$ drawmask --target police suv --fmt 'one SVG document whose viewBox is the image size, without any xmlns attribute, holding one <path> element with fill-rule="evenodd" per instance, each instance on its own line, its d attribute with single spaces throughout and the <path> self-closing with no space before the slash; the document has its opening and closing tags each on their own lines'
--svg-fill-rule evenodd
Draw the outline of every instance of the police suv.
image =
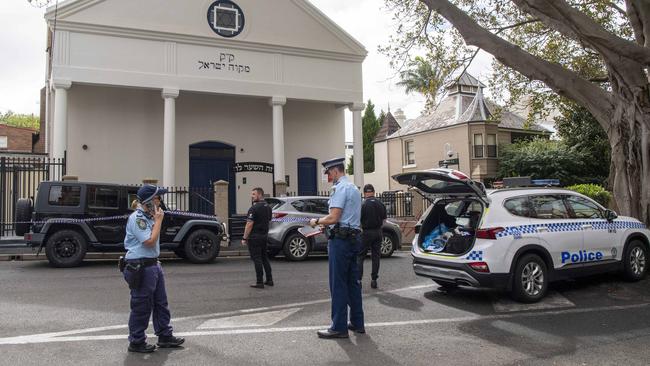
<svg viewBox="0 0 650 366">
<path fill-rule="evenodd" d="M 524 302 L 535 302 L 544 297 L 550 281 L 603 272 L 621 271 L 627 280 L 638 281 L 647 273 L 650 232 L 638 219 L 619 216 L 585 196 L 569 190 L 550 188 L 520 188 L 495 190 L 488 194 L 480 183 L 474 182 L 460 171 L 441 168 L 395 175 L 393 179 L 402 184 L 417 188 L 431 203 L 417 224 L 412 250 L 414 272 L 418 275 L 431 278 L 442 287 L 448 289 L 463 286 L 495 288 L 509 290 L 515 299 Z"/>
</svg>

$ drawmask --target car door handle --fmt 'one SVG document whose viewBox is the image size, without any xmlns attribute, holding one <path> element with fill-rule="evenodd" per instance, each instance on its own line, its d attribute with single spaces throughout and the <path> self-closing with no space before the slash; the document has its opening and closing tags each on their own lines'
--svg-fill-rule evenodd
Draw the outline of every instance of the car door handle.
<svg viewBox="0 0 650 366">
<path fill-rule="evenodd" d="M 583 224 L 585 225 L 581 225 L 582 229 L 591 229 L 594 227 L 590 224 Z"/>
<path fill-rule="evenodd" d="M 548 227 L 537 227 L 537 231 L 540 232 L 548 232 Z"/>
</svg>

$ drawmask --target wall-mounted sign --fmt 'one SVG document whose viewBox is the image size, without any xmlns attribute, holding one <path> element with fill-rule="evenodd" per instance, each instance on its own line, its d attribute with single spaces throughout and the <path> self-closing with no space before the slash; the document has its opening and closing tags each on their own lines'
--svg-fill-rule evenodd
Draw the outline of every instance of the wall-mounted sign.
<svg viewBox="0 0 650 366">
<path fill-rule="evenodd" d="M 274 165 L 269 163 L 257 162 L 242 162 L 238 163 L 234 163 L 233 170 L 235 173 L 246 172 L 253 172 L 274 173 Z"/>
<path fill-rule="evenodd" d="M 212 30 L 219 35 L 225 37 L 235 37 L 243 31 L 245 22 L 243 10 L 236 4 L 229 0 L 216 0 L 208 7 L 207 16 L 207 21 Z"/>
</svg>

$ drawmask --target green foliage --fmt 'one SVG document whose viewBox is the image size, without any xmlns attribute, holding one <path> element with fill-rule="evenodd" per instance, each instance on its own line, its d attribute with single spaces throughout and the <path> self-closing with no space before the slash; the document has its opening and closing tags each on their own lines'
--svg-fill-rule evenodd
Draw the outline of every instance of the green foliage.
<svg viewBox="0 0 650 366">
<path fill-rule="evenodd" d="M 349 175 L 353 175 L 354 173 L 354 156 L 352 155 L 349 162 L 347 167 L 346 168 L 346 174 Z"/>
<path fill-rule="evenodd" d="M 362 118 L 363 142 L 364 166 L 364 173 L 374 172 L 374 139 L 380 127 L 381 121 L 376 116 L 374 110 L 375 106 L 370 99 L 368 102 Z"/>
<path fill-rule="evenodd" d="M 0 123 L 5 124 L 9 126 L 16 127 L 30 128 L 33 129 L 38 130 L 40 125 L 40 121 L 39 117 L 33 115 L 21 114 L 16 114 L 10 110 L 5 113 L 0 113 Z"/>
<path fill-rule="evenodd" d="M 589 197 L 593 199 L 604 207 L 608 207 L 612 194 L 603 187 L 599 185 L 593 184 L 580 184 L 576 185 L 573 185 L 565 188 L 574 191 Z"/>
<path fill-rule="evenodd" d="M 565 144 L 585 153 L 586 157 L 584 164 L 584 175 L 593 178 L 593 182 L 600 184 L 604 184 L 609 175 L 611 151 L 607 135 L 601 126 L 588 110 L 573 103 L 564 103 L 561 110 L 561 116 L 555 119 L 558 135 Z"/>
<path fill-rule="evenodd" d="M 446 79 L 453 70 L 454 66 L 442 64 L 440 59 L 433 59 L 434 64 L 429 60 L 417 55 L 414 59 L 408 62 L 408 68 L 400 72 L 400 80 L 396 85 L 404 86 L 407 94 L 414 92 L 419 93 L 426 97 L 426 110 L 432 110 L 435 104 L 439 92 L 442 88 Z"/>
<path fill-rule="evenodd" d="M 585 166 L 584 162 L 587 157 L 585 153 L 568 146 L 562 142 L 539 138 L 531 141 L 518 142 L 510 145 L 500 146 L 500 165 L 498 173 L 499 177 L 520 176 L 529 176 L 533 179 L 559 179 L 562 186 L 588 182 L 592 178 L 584 176 Z"/>
</svg>

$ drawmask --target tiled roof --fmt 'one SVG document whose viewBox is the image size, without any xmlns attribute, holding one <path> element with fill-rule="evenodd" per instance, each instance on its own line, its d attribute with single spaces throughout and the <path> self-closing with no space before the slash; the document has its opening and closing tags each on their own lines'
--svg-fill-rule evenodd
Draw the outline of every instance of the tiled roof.
<svg viewBox="0 0 650 366">
<path fill-rule="evenodd" d="M 387 112 L 383 120 L 382 124 L 375 137 L 375 141 L 381 141 L 386 139 L 390 135 L 394 133 L 400 129 L 400 125 L 399 124 L 394 117 L 391 112 Z"/>
</svg>

